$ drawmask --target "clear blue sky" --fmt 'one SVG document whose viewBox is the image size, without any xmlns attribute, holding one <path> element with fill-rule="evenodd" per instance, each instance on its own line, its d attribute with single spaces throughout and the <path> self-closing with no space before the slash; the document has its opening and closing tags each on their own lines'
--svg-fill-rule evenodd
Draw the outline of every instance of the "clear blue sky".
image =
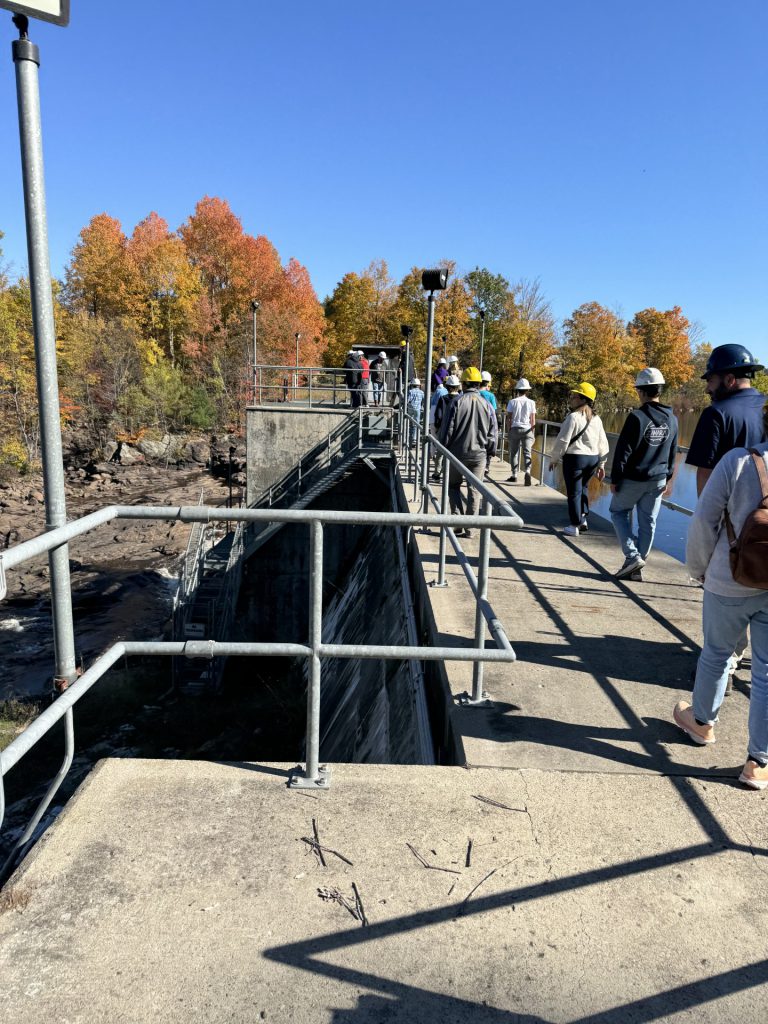
<svg viewBox="0 0 768 1024">
<path fill-rule="evenodd" d="M 538 277 L 558 319 L 590 299 L 621 310 L 627 318 L 643 307 L 680 305 L 713 344 L 741 341 L 768 362 L 768 141 L 766 137 L 768 6 L 764 0 L 648 0 L 633 4 L 607 0 L 481 0 L 424 5 L 407 0 L 365 5 L 356 0 L 295 0 L 291 3 L 71 0 L 72 20 L 67 30 L 34 22 L 31 36 L 42 48 L 41 82 L 53 271 L 60 274 L 83 224 L 103 210 L 119 218 L 127 231 L 154 208 L 176 228 L 205 193 L 227 198 L 249 232 L 267 234 L 285 261 L 292 255 L 307 265 L 321 299 L 345 273 L 384 257 L 395 276 L 447 256 L 463 270 L 483 265 L 511 280 Z M 0 10 L 0 46 L 6 58 L 0 77 L 0 126 L 5 143 L 0 172 L 0 225 L 6 257 L 19 273 L 26 265 L 9 13 Z"/>
</svg>

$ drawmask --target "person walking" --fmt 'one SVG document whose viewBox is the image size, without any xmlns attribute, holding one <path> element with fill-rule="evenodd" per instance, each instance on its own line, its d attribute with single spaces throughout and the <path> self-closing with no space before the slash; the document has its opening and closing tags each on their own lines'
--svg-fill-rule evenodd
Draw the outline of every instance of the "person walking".
<svg viewBox="0 0 768 1024">
<path fill-rule="evenodd" d="M 431 387 L 433 394 L 441 386 L 442 386 L 448 374 L 447 362 L 445 358 L 441 357 L 438 361 L 436 368 L 432 376 L 431 383 Z"/>
<path fill-rule="evenodd" d="M 479 392 L 482 397 L 491 404 L 494 412 L 494 417 L 497 417 L 497 411 L 498 405 L 496 397 L 490 389 L 491 388 L 492 376 L 489 371 L 483 370 L 481 373 L 482 382 Z M 485 480 L 490 480 L 490 456 L 486 465 L 484 477 Z"/>
<path fill-rule="evenodd" d="M 458 378 L 452 375 L 448 375 L 441 386 L 431 400 L 430 419 L 430 433 L 439 440 L 441 428 L 447 410 L 451 402 L 458 396 L 460 388 L 460 382 Z M 442 478 L 442 472 L 443 454 L 434 449 L 434 468 L 431 480 L 439 482 Z"/>
<path fill-rule="evenodd" d="M 362 368 L 358 358 L 356 350 L 350 349 L 344 364 L 345 376 L 345 383 L 350 395 L 350 405 L 354 408 L 361 406 L 361 382 Z"/>
<path fill-rule="evenodd" d="M 498 434 L 498 425 L 492 409 L 488 402 L 481 398 L 478 390 L 482 380 L 480 371 L 472 365 L 462 373 L 463 393 L 449 404 L 440 429 L 440 440 L 451 453 L 459 458 L 466 468 L 476 476 L 482 478 L 487 461 L 495 454 Z M 465 507 L 461 491 L 464 474 L 451 462 L 449 470 L 449 497 L 451 510 L 454 514 L 463 515 Z M 473 516 L 476 510 L 477 496 L 474 487 L 467 481 L 466 515 Z M 472 537 L 471 530 L 457 531 L 457 536 Z"/>
<path fill-rule="evenodd" d="M 611 472 L 611 493 L 610 516 L 624 555 L 624 563 L 615 574 L 616 579 L 630 578 L 642 580 L 641 572 L 652 546 L 656 522 L 664 495 L 668 493 L 674 472 L 677 448 L 678 424 L 671 407 L 661 404 L 660 396 L 666 381 L 658 368 L 648 367 L 638 373 L 635 383 L 641 405 L 629 415 L 622 428 L 616 445 Z M 632 523 L 634 511 L 637 517 L 637 536 L 633 536 Z"/>
<path fill-rule="evenodd" d="M 384 401 L 386 385 L 387 372 L 389 368 L 389 363 L 385 352 L 381 351 L 376 358 L 370 362 L 370 375 L 372 387 L 372 397 L 374 406 L 382 406 Z"/>
<path fill-rule="evenodd" d="M 706 381 L 706 388 L 712 404 L 701 413 L 693 435 L 686 460 L 686 464 L 696 467 L 697 492 L 700 496 L 707 481 L 720 459 L 729 451 L 736 447 L 750 447 L 761 442 L 764 436 L 763 413 L 764 396 L 750 384 L 754 374 L 764 368 L 743 345 L 726 344 L 712 349 L 702 379 Z"/>
<path fill-rule="evenodd" d="M 517 482 L 519 465 L 520 451 L 522 451 L 525 474 L 524 482 L 526 486 L 531 486 L 532 451 L 536 418 L 536 404 L 529 398 L 530 385 L 527 379 L 522 378 L 515 384 L 515 397 L 508 402 L 506 410 L 506 420 L 509 450 L 509 457 L 511 474 L 507 482 Z"/>
<path fill-rule="evenodd" d="M 365 406 L 369 405 L 371 387 L 370 372 L 370 364 L 368 360 L 365 356 L 363 350 L 358 350 L 357 354 L 361 367 L 361 404 Z"/>
<path fill-rule="evenodd" d="M 737 545 L 745 539 L 741 529 L 757 509 L 768 510 L 768 442 L 763 441 L 750 449 L 736 448 L 725 454 L 717 463 L 702 492 L 688 531 L 686 565 L 692 579 L 703 583 L 703 645 L 697 667 L 691 704 L 681 699 L 673 710 L 674 721 L 695 742 L 702 745 L 714 743 L 719 710 L 724 698 L 736 645 L 749 626 L 752 640 L 752 681 L 748 722 L 747 759 L 738 780 L 750 788 L 760 790 L 768 787 L 768 560 L 759 556 L 752 563 L 748 586 L 736 580 L 732 568 L 730 530 Z M 763 408 L 763 430 L 768 435 L 768 401 Z"/>
<path fill-rule="evenodd" d="M 579 536 L 580 532 L 588 530 L 588 483 L 594 474 L 600 482 L 605 478 L 605 464 L 610 449 L 601 419 L 592 411 L 597 392 L 593 385 L 587 382 L 582 382 L 570 390 L 569 399 L 570 413 L 566 416 L 554 445 L 550 465 L 554 469 L 562 459 L 563 473 L 566 486 L 570 524 L 562 530 L 565 536 Z"/>
<path fill-rule="evenodd" d="M 421 388 L 421 383 L 419 378 L 413 378 L 410 383 L 407 395 L 406 407 L 408 415 L 412 418 L 409 422 L 409 443 L 412 448 L 418 443 L 419 426 L 421 419 L 424 397 L 424 393 Z"/>
</svg>

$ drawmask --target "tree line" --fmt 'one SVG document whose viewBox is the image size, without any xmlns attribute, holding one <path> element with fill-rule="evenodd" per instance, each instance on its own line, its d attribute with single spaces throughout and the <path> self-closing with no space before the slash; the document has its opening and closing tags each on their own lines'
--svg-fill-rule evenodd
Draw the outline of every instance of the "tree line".
<svg viewBox="0 0 768 1024">
<path fill-rule="evenodd" d="M 269 238 L 248 234 L 225 200 L 205 195 L 176 231 L 153 211 L 127 235 L 118 220 L 102 212 L 82 228 L 61 281 L 53 281 L 62 426 L 84 431 L 96 446 L 151 426 L 161 430 L 220 429 L 238 425 L 246 401 L 252 348 L 252 301 L 258 300 L 258 359 L 262 363 L 292 365 L 298 333 L 301 365 L 342 366 L 349 348 L 400 346 L 402 324 L 411 325 L 416 367 L 425 365 L 427 305 L 419 268 L 414 267 L 397 283 L 382 260 L 374 260 L 364 271 L 346 273 L 323 303 L 319 302 L 306 268 L 293 257 L 284 264 Z M 455 263 L 444 261 L 450 284 L 436 301 L 435 355 L 456 354 L 463 365 L 479 364 L 482 338 L 485 368 L 493 373 L 495 390 L 504 396 L 524 374 L 549 406 L 555 409 L 571 381 L 590 380 L 609 404 L 632 404 L 634 374 L 644 365 L 655 365 L 663 372 L 678 403 L 693 409 L 707 402 L 699 377 L 710 349 L 679 308 L 639 310 L 630 321 L 596 302 L 585 302 L 558 326 L 538 280 L 513 283 L 484 267 L 459 275 Z M 0 464 L 23 470 L 38 463 L 39 440 L 29 282 L 0 270 Z"/>
</svg>

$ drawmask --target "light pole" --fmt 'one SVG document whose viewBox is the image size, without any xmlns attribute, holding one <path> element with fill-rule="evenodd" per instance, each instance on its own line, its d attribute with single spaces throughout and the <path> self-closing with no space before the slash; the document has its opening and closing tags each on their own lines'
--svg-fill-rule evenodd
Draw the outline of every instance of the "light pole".
<svg viewBox="0 0 768 1024">
<path fill-rule="evenodd" d="M 443 358 L 447 358 L 447 335 L 443 333 L 442 337 L 443 349 Z"/>
<path fill-rule="evenodd" d="M 258 300 L 254 299 L 251 301 L 252 321 L 252 367 L 253 381 L 254 403 L 255 399 L 257 382 L 257 314 L 260 304 Z"/>
<path fill-rule="evenodd" d="M 422 275 L 422 286 L 428 294 L 427 342 L 423 408 L 425 413 L 422 428 L 422 463 L 421 467 L 422 515 L 428 511 L 428 503 L 427 486 L 429 461 L 428 457 L 429 411 L 431 399 L 431 385 L 434 324 L 435 290 L 446 290 L 448 273 L 445 269 L 425 270 Z"/>
<path fill-rule="evenodd" d="M 293 400 L 295 401 L 297 397 L 298 381 L 299 355 L 299 344 L 301 335 L 300 332 L 295 332 L 296 356 L 295 360 L 296 366 L 294 381 L 294 389 Z"/>
<path fill-rule="evenodd" d="M 480 358 L 480 363 L 479 368 L 482 372 L 483 367 L 484 349 L 485 323 L 486 314 L 484 309 L 479 311 L 479 316 L 481 320 L 481 335 Z"/>
</svg>

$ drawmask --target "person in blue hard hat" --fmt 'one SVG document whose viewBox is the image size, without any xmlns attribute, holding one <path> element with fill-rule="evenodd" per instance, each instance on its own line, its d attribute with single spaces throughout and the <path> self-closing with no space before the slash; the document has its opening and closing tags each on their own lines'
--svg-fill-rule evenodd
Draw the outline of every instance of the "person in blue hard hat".
<svg viewBox="0 0 768 1024">
<path fill-rule="evenodd" d="M 717 347 L 711 352 L 703 375 L 712 404 L 702 412 L 692 438 L 686 462 L 697 469 L 697 493 L 700 495 L 713 470 L 724 454 L 736 447 L 751 447 L 762 442 L 764 435 L 763 417 L 762 413 L 765 397 L 751 385 L 754 374 L 764 368 L 743 345 L 726 344 Z"/>
</svg>

